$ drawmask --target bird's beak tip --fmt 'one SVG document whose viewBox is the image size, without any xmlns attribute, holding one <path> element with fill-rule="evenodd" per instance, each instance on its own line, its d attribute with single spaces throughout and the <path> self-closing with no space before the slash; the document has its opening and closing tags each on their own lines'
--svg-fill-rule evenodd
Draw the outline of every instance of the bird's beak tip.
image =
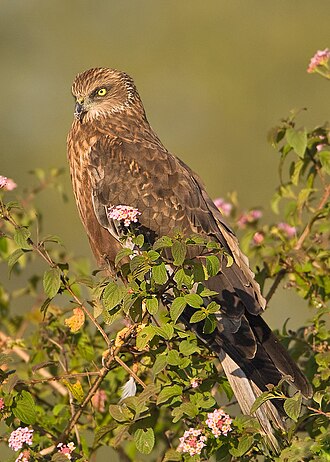
<svg viewBox="0 0 330 462">
<path fill-rule="evenodd" d="M 74 116 L 74 117 L 80 121 L 81 121 L 84 112 L 84 108 L 83 104 L 77 101 L 75 105 Z"/>
</svg>

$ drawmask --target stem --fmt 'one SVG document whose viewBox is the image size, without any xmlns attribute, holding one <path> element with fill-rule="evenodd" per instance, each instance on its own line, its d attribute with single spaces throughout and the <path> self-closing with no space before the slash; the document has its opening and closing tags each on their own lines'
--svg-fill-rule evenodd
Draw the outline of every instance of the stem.
<svg viewBox="0 0 330 462">
<path fill-rule="evenodd" d="M 312 227 L 315 220 L 314 221 L 314 218 L 309 221 L 301 235 L 297 242 L 297 243 L 294 248 L 296 250 L 300 250 L 305 240 L 310 233 Z M 330 185 L 328 185 L 325 189 L 324 193 L 318 206 L 317 207 L 316 211 L 318 211 L 322 209 L 326 203 L 329 197 L 330 193 Z"/>
<path fill-rule="evenodd" d="M 106 360 L 105 366 L 99 371 L 99 377 L 95 380 L 90 389 L 86 395 L 82 403 L 76 412 L 73 416 L 65 429 L 57 440 L 56 444 L 60 442 L 65 441 L 74 427 L 77 423 L 87 405 L 98 389 L 109 371 L 109 368 L 111 364 L 119 354 L 121 350 L 122 345 L 114 349 L 114 351 L 110 354 Z M 131 335 L 133 330 L 136 328 L 134 324 L 125 336 L 125 343 L 129 339 Z"/>
<path fill-rule="evenodd" d="M 268 305 L 268 303 L 274 294 L 278 287 L 280 283 L 284 277 L 286 273 L 286 271 L 285 269 L 281 269 L 277 274 L 274 281 L 267 294 L 265 298 L 267 303 Z"/>
</svg>

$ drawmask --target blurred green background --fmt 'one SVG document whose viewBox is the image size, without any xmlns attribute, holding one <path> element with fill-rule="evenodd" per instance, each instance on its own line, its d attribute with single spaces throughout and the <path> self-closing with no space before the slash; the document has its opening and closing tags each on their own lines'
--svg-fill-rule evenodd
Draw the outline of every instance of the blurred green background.
<svg viewBox="0 0 330 462">
<path fill-rule="evenodd" d="M 143 99 L 149 120 L 167 148 L 180 157 L 201 175 L 212 197 L 226 196 L 227 192 L 236 190 L 243 207 L 260 206 L 267 208 L 277 182 L 278 157 L 266 140 L 268 130 L 293 108 L 308 108 L 301 118 L 301 123 L 313 126 L 327 120 L 329 109 L 329 84 L 319 77 L 307 74 L 306 69 L 314 51 L 330 46 L 329 20 L 330 0 L 205 0 L 29 0 L 0 0 L 0 39 L 1 61 L 0 86 L 1 161 L 0 174 L 13 178 L 20 187 L 33 181 L 28 171 L 37 167 L 45 168 L 66 166 L 66 137 L 73 115 L 73 100 L 70 94 L 70 86 L 75 75 L 88 68 L 98 66 L 116 67 L 132 75 Z M 68 170 L 63 180 L 70 201 L 65 205 L 55 192 L 44 195 L 40 203 L 44 213 L 44 232 L 61 235 L 69 249 L 82 256 L 91 255 L 85 234 L 79 220 L 72 194 Z M 276 295 L 266 316 L 274 327 L 280 327 L 287 316 L 293 318 L 288 326 L 295 327 L 308 316 L 308 310 L 288 291 Z"/>
</svg>

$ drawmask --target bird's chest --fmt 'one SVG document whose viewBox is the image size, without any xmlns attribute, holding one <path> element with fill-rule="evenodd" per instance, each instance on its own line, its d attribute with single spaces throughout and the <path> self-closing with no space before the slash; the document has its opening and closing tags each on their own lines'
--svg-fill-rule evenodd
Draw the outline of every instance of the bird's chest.
<svg viewBox="0 0 330 462">
<path fill-rule="evenodd" d="M 92 192 L 90 178 L 88 169 L 89 163 L 89 155 L 91 148 L 98 138 L 96 136 L 88 139 L 83 139 L 71 143 L 69 151 L 69 155 L 70 173 L 75 197 L 79 213 L 84 224 L 94 215 L 92 203 Z"/>
</svg>

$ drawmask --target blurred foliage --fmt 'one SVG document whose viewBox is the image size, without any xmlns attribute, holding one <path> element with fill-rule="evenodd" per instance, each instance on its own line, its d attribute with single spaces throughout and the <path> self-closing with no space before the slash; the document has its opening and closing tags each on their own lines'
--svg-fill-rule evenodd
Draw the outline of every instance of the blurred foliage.
<svg viewBox="0 0 330 462">
<path fill-rule="evenodd" d="M 27 426 L 34 430 L 32 445 L 23 445 L 33 460 L 66 461 L 70 457 L 77 461 L 95 460 L 99 447 L 106 445 L 115 448 L 121 460 L 150 460 L 177 461 L 181 460 L 254 461 L 330 461 L 329 419 L 330 413 L 329 362 L 329 332 L 325 322 L 330 289 L 329 272 L 329 195 L 330 151 L 329 126 L 323 125 L 310 130 L 297 126 L 297 113 L 292 113 L 270 132 L 270 141 L 279 154 L 280 182 L 272 201 L 272 209 L 281 218 L 271 223 L 263 223 L 262 214 L 256 209 L 241 211 L 236 196 L 218 200 L 219 207 L 241 236 L 242 247 L 257 268 L 256 276 L 269 302 L 281 282 L 307 302 L 311 309 L 311 320 L 293 333 L 284 325 L 279 337 L 313 384 L 314 396 L 310 402 L 303 402 L 299 392 L 290 397 L 282 384 L 257 398 L 253 411 L 267 399 L 283 399 L 288 431 L 280 436 L 283 451 L 277 456 L 265 447 L 258 423 L 253 417 L 239 415 L 234 418 L 227 433 L 216 437 L 204 421 L 220 407 L 226 410 L 227 422 L 232 394 L 228 381 L 218 371 L 218 360 L 199 343 L 194 333 L 185 329 L 179 317 L 188 305 L 193 311 L 190 323 L 202 323 L 204 332 L 211 333 L 215 327 L 214 316 L 221 308 L 212 299 L 212 294 L 202 282 L 221 271 L 221 265 L 231 265 L 231 258 L 216 243 L 204 240 L 197 236 L 163 236 L 151 247 L 131 227 L 129 236 L 135 248 L 123 248 L 117 256 L 118 279 L 111 280 L 99 272 L 91 273 L 86 262 L 76 259 L 65 250 L 58 235 L 43 235 L 35 200 L 39 193 L 52 187 L 60 190 L 60 171 L 34 171 L 37 186 L 25 192 L 19 200 L 10 200 L 12 192 L 1 192 L 0 258 L 9 268 L 12 281 L 25 273 L 28 281 L 24 286 L 10 291 L 3 282 L 0 287 L 1 332 L 0 341 L 2 346 L 0 412 L 5 427 L 2 442 L 8 444 L 9 432 Z M 179 440 L 187 429 L 195 429 L 208 438 L 199 456 L 177 451 Z M 11 311 L 15 301 L 24 295 L 33 299 L 34 309 L 22 315 Z M 199 248 L 200 257 L 193 260 L 186 258 L 190 246 Z M 44 272 L 34 272 L 34 260 L 44 261 Z M 166 266 L 169 253 L 173 256 L 173 272 L 169 273 Z M 197 293 L 191 291 L 197 283 Z"/>
</svg>

